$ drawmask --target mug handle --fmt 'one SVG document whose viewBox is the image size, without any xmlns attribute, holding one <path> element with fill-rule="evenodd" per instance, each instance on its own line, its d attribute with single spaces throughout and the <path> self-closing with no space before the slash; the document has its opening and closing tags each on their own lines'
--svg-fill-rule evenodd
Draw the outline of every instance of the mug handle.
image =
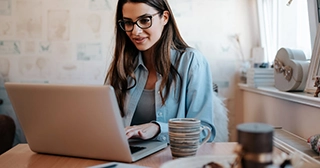
<svg viewBox="0 0 320 168">
<path fill-rule="evenodd" d="M 201 126 L 200 130 L 201 132 L 205 130 L 207 130 L 208 133 L 205 139 L 200 143 L 199 147 L 200 147 L 205 143 L 208 141 L 211 136 L 211 129 L 209 127 L 205 126 Z"/>
</svg>

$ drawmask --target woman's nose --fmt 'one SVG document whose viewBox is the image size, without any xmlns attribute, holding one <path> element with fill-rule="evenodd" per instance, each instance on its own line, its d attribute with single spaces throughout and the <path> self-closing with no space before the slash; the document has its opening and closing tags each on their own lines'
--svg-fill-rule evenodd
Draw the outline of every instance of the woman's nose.
<svg viewBox="0 0 320 168">
<path fill-rule="evenodd" d="M 134 24 L 134 26 L 132 32 L 134 35 L 137 35 L 141 33 L 142 31 L 142 30 L 138 25 Z"/>
</svg>

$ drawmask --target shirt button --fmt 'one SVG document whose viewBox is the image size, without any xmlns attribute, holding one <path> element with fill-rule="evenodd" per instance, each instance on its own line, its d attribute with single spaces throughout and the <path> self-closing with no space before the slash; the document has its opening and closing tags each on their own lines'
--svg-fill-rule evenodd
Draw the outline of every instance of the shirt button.
<svg viewBox="0 0 320 168">
<path fill-rule="evenodd" d="M 162 140 L 164 140 L 165 142 L 166 138 L 165 135 L 164 137 L 163 135 Z"/>
<path fill-rule="evenodd" d="M 159 91 L 156 93 L 160 94 L 160 91 Z"/>
<path fill-rule="evenodd" d="M 162 116 L 162 112 L 160 112 L 159 111 L 158 116 Z"/>
</svg>

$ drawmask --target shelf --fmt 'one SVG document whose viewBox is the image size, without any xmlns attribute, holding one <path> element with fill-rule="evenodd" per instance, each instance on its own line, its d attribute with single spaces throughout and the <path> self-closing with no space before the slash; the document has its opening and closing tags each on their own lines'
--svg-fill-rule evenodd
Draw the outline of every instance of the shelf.
<svg viewBox="0 0 320 168">
<path fill-rule="evenodd" d="M 297 154 L 306 162 L 319 166 L 320 162 L 318 154 L 311 149 L 308 144 L 306 139 L 304 139 L 300 137 L 285 130 L 280 128 L 281 129 L 274 129 L 274 134 L 273 138 L 274 146 L 275 146 L 282 151 L 292 156 L 292 155 Z"/>
<path fill-rule="evenodd" d="M 248 85 L 241 83 L 237 84 L 240 88 L 242 90 L 268 96 L 277 98 L 293 102 L 311 106 L 315 107 L 320 108 L 320 97 L 313 97 L 313 94 L 302 92 L 288 92 L 280 91 L 274 87 L 270 86 L 253 87 L 249 87 Z"/>
</svg>

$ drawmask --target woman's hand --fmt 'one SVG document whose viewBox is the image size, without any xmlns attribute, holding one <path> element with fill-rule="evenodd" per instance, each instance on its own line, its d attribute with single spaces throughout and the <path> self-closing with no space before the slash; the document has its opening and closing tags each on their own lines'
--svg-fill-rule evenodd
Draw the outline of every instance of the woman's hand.
<svg viewBox="0 0 320 168">
<path fill-rule="evenodd" d="M 158 124 L 152 123 L 148 123 L 144 124 L 131 126 L 126 127 L 125 129 L 126 135 L 128 139 L 131 138 L 139 138 L 145 140 L 150 139 L 157 135 L 159 133 L 160 129 Z"/>
</svg>

